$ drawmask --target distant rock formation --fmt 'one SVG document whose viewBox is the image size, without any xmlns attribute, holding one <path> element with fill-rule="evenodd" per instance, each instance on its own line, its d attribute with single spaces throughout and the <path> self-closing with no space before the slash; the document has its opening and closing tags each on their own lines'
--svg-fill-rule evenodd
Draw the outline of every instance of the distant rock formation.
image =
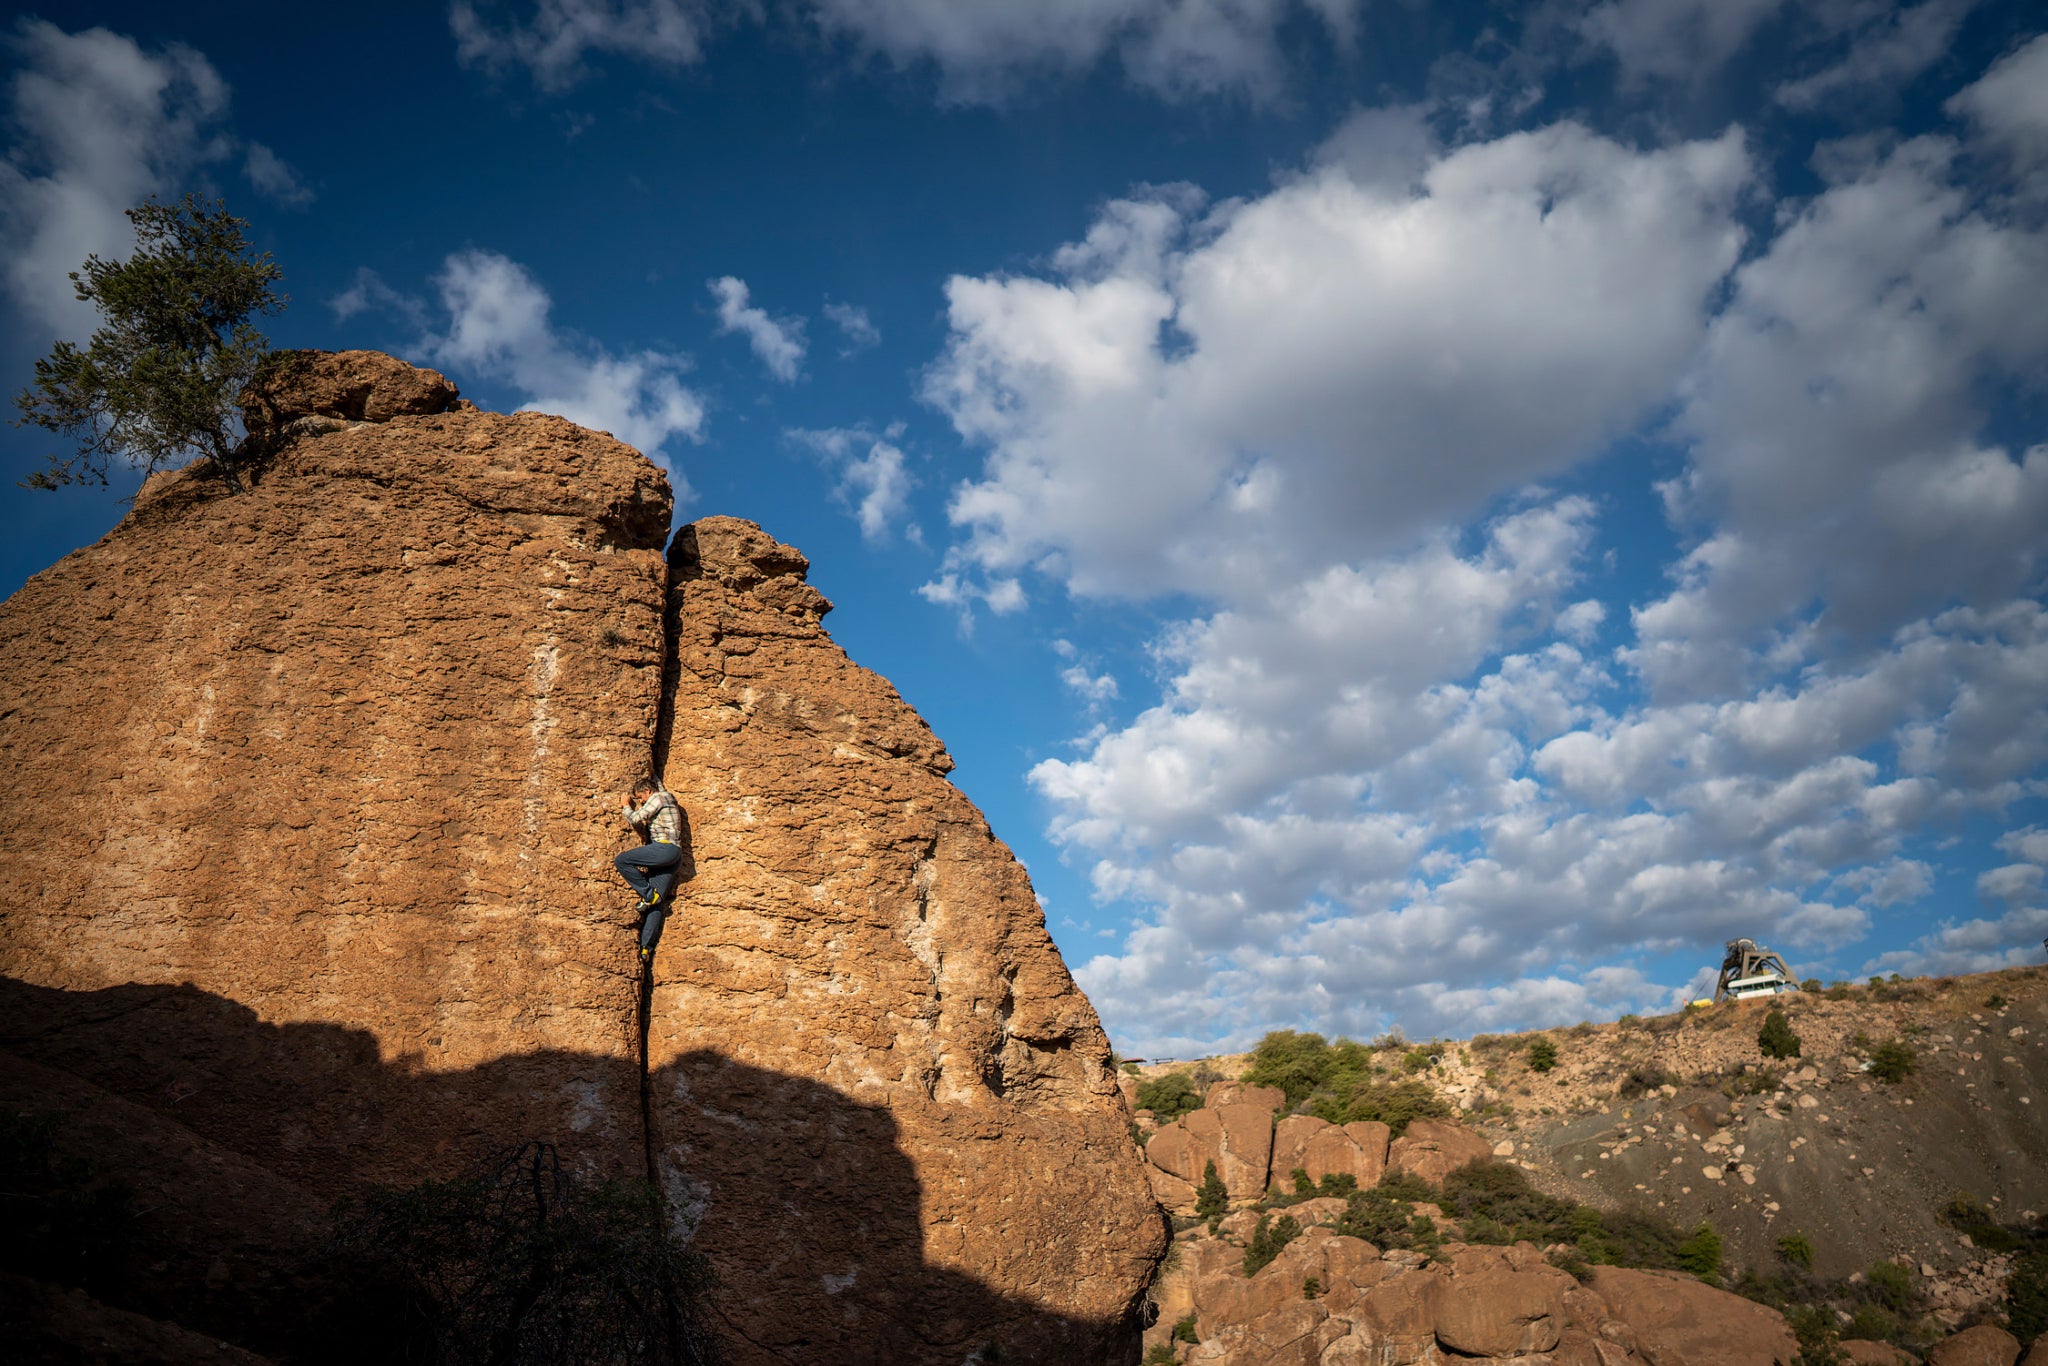
<svg viewBox="0 0 2048 1366">
<path fill-rule="evenodd" d="M 1135 1308 L 1164 1240 L 1096 1017 L 1051 944 L 1021 868 L 949 782 L 944 748 L 886 682 L 851 663 L 824 632 L 803 557 L 744 522 L 707 518 L 664 555 L 671 496 L 660 470 L 621 442 L 550 416 L 477 412 L 442 377 L 372 353 L 300 354 L 248 402 L 250 427 L 278 449 L 251 492 L 227 498 L 191 470 L 153 478 L 119 528 L 32 579 L 0 612 L 0 1105 L 68 1110 L 74 1132 L 192 1217 L 150 1226 L 166 1251 L 137 1308 L 267 1351 L 289 1306 L 288 1244 L 339 1194 L 453 1173 L 487 1149 L 545 1136 L 590 1173 L 652 1171 L 722 1278 L 714 1306 L 734 1358 L 955 1363 L 985 1345 L 1011 1361 L 1112 1359 L 1136 1344 Z M 612 873 L 618 787 L 649 765 L 661 767 L 690 816 L 689 880 L 643 997 L 628 895 Z"/>
</svg>

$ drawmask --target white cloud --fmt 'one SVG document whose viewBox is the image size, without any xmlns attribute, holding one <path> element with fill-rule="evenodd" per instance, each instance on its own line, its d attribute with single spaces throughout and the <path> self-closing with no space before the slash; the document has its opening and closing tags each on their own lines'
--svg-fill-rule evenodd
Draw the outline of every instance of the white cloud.
<svg viewBox="0 0 2048 1366">
<path fill-rule="evenodd" d="M 955 565 L 1003 575 L 1048 564 L 1078 593 L 1241 592 L 1405 543 L 1436 521 L 1470 515 L 1519 483 L 1567 468 L 1666 394 L 1696 347 L 1708 293 L 1734 261 L 1743 236 L 1731 213 L 1750 171 L 1739 134 L 1640 153 L 1566 124 L 1447 152 L 1427 167 L 1416 186 L 1355 180 L 1339 160 L 1318 166 L 1263 197 L 1198 216 L 1193 192 L 1176 186 L 1109 206 L 1086 239 L 1056 254 L 1059 277 L 954 277 L 947 286 L 952 337 L 926 388 L 964 437 L 990 447 L 983 477 L 956 492 L 949 515 L 969 532 Z"/>
<path fill-rule="evenodd" d="M 497 253 L 471 250 L 449 255 L 435 281 L 447 319 L 446 329 L 428 336 L 424 346 L 433 360 L 465 375 L 508 383 L 529 395 L 521 410 L 553 413 L 593 429 L 606 431 L 667 466 L 676 485 L 678 503 L 688 496 L 688 485 L 663 451 L 671 439 L 699 440 L 706 414 L 702 399 L 680 381 L 689 364 L 683 355 L 653 350 L 616 354 L 555 327 L 550 318 L 551 301 L 545 289 L 520 265 Z"/>
<path fill-rule="evenodd" d="M 244 173 L 252 186 L 261 194 L 285 207 L 302 208 L 311 204 L 316 196 L 294 169 L 266 145 L 252 142 L 246 145 Z"/>
<path fill-rule="evenodd" d="M 1880 88 L 1896 90 L 1947 54 L 1956 32 L 1977 0 L 1925 0 L 1912 8 L 1882 8 L 1872 15 L 1866 30 L 1853 36 L 1848 52 L 1839 61 L 1814 74 L 1780 84 L 1775 93 L 1776 100 L 1790 108 L 1806 110 L 1845 93 Z"/>
<path fill-rule="evenodd" d="M 2037 228 L 1986 217 L 1951 175 L 1959 149 L 1942 138 L 1919 138 L 1875 160 L 1838 167 L 1843 178 L 1790 214 L 1770 249 L 1738 270 L 1733 300 L 1713 324 L 1678 427 L 1693 440 L 1690 469 L 1665 492 L 1676 519 L 1703 532 L 1678 569 L 1673 593 L 1636 611 L 1637 665 L 1663 694 L 1734 689 L 1762 670 L 1781 669 L 1813 650 L 1860 647 L 1956 600 L 1990 606 L 2037 583 L 2043 562 L 2039 527 L 2048 523 L 2048 446 L 2015 452 L 1980 440 L 1982 386 L 2035 373 L 2048 351 L 2048 313 L 2033 306 L 2048 275 L 2048 236 Z M 1768 635 L 1789 624 L 1793 633 L 1774 657 Z"/>
<path fill-rule="evenodd" d="M 793 429 L 785 434 L 810 450 L 839 472 L 840 478 L 833 495 L 853 510 L 864 540 L 872 544 L 885 543 L 908 513 L 908 495 L 915 483 L 907 468 L 905 454 L 895 443 L 902 433 L 898 424 L 879 435 L 865 428 Z M 917 527 L 910 525 L 905 536 L 914 541 L 921 539 Z"/>
<path fill-rule="evenodd" d="M 420 300 L 394 289 L 375 271 L 367 267 L 359 267 L 348 287 L 327 302 L 337 321 L 346 321 L 367 312 L 384 312 L 396 314 L 423 332 L 427 326 L 427 310 Z"/>
<path fill-rule="evenodd" d="M 857 306 L 828 300 L 822 307 L 823 315 L 839 328 L 847 344 L 846 349 L 840 354 L 847 355 L 880 344 L 881 333 L 873 323 L 865 309 Z"/>
<path fill-rule="evenodd" d="M 1577 23 L 1586 40 L 1612 52 L 1621 65 L 1624 80 L 1703 78 L 1712 74 L 1747 44 L 1751 36 L 1780 13 L 1786 0 L 1614 0 L 1593 6 Z"/>
<path fill-rule="evenodd" d="M 748 285 L 737 277 L 725 276 L 709 280 L 706 285 L 718 303 L 719 332 L 744 335 L 755 354 L 776 378 L 784 382 L 793 382 L 798 376 L 806 348 L 803 320 L 794 318 L 773 318 L 765 310 L 751 305 Z"/>
<path fill-rule="evenodd" d="M 2025 828 L 2008 832 L 1998 839 L 1997 847 L 2017 859 L 2040 865 L 2048 865 L 2048 829 L 2030 826 Z"/>
<path fill-rule="evenodd" d="M 2025 170 L 2048 164 L 2048 34 L 2041 34 L 2000 59 L 1979 80 L 1956 95 L 1948 103 L 1949 112 L 1976 122 L 1985 137 L 2010 155 Z"/>
<path fill-rule="evenodd" d="M 529 21 L 493 23 L 489 7 L 456 0 L 448 13 L 460 63 L 497 71 L 523 65 L 543 89 L 564 89 L 587 75 L 586 57 L 593 54 L 620 55 L 670 69 L 684 67 L 700 61 L 709 26 L 708 6 L 683 0 L 539 0 Z"/>
<path fill-rule="evenodd" d="M 71 35 L 42 20 L 22 19 L 14 27 L 10 43 L 22 61 L 8 94 L 12 142 L 0 169 L 0 248 L 8 291 L 40 328 L 81 342 L 95 324 L 92 307 L 75 299 L 68 277 L 92 253 L 111 260 L 124 258 L 133 247 L 133 232 L 123 213 L 153 195 L 174 197 L 197 168 L 231 155 L 235 143 L 225 127 L 229 90 L 205 56 L 179 43 L 151 53 L 130 38 L 97 27 Z"/>
<path fill-rule="evenodd" d="M 543 88 L 561 89 L 588 75 L 587 56 L 608 53 L 675 69 L 702 61 L 706 40 L 723 24 L 784 20 L 848 41 L 858 49 L 899 69 L 929 65 L 938 73 L 942 98 L 956 102 L 998 101 L 1034 76 L 1082 74 L 1115 55 L 1131 84 L 1171 97 L 1224 93 L 1266 98 L 1277 94 L 1285 73 L 1279 30 L 1299 16 L 1310 16 L 1329 39 L 1347 46 L 1356 38 L 1362 0 L 974 0 L 807 0 L 776 10 L 743 0 L 541 0 L 526 21 L 497 16 L 491 7 L 457 0 L 449 14 L 461 62 L 494 70 L 524 65 Z"/>
<path fill-rule="evenodd" d="M 969 579 L 948 571 L 920 586 L 916 592 L 927 601 L 955 609 L 962 633 L 972 632 L 975 606 L 978 602 L 996 615 L 1010 615 L 1027 608 L 1029 600 L 1020 582 L 1014 578 Z"/>
</svg>

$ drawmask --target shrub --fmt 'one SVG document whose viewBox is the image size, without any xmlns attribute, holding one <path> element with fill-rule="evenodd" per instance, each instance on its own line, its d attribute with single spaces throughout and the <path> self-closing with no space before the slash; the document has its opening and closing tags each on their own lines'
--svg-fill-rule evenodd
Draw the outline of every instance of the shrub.
<svg viewBox="0 0 2048 1366">
<path fill-rule="evenodd" d="M 1171 1122 L 1202 1106 L 1203 1094 L 1193 1078 L 1187 1072 L 1175 1071 L 1156 1078 L 1141 1081 L 1137 1088 L 1136 1108 L 1152 1110 L 1162 1123 Z"/>
<path fill-rule="evenodd" d="M 1869 1070 L 1872 1075 L 1889 1084 L 1897 1084 L 1916 1071 L 1917 1056 L 1914 1050 L 1900 1040 L 1894 1039 L 1877 1045 L 1870 1053 Z"/>
<path fill-rule="evenodd" d="M 1800 982 L 1800 988 L 1803 993 L 1818 994 L 1823 991 L 1824 985 L 1819 978 L 1810 978 Z"/>
<path fill-rule="evenodd" d="M 1786 1315 L 1788 1325 L 1792 1328 L 1799 1346 L 1796 1366 L 1832 1366 L 1846 1359 L 1839 1348 L 1835 1317 L 1826 1307 L 1818 1305 L 1799 1305 L 1789 1310 Z"/>
<path fill-rule="evenodd" d="M 1984 1008 L 1995 1011 L 2003 1009 L 2010 1004 L 2009 1000 L 2001 994 L 1993 994 L 1985 999 L 1983 1003 Z"/>
<path fill-rule="evenodd" d="M 1318 1095 L 1309 1107 L 1309 1112 L 1335 1125 L 1357 1121 L 1376 1121 L 1388 1124 L 1393 1137 L 1400 1137 L 1415 1118 L 1444 1118 L 1451 1113 L 1450 1106 L 1424 1082 L 1414 1079 L 1395 1082 L 1363 1082 L 1341 1096 L 1329 1094 Z"/>
<path fill-rule="evenodd" d="M 1276 1220 L 1269 1221 L 1269 1216 L 1261 1216 L 1243 1255 L 1243 1269 L 1246 1276 L 1252 1276 L 1275 1259 L 1286 1245 L 1299 1235 L 1302 1226 L 1292 1216 L 1283 1214 Z"/>
<path fill-rule="evenodd" d="M 1719 1284 L 1722 1256 L 1722 1241 L 1710 1223 L 1702 1222 L 1691 1236 L 1678 1245 L 1677 1254 L 1679 1268 L 1710 1284 Z"/>
<path fill-rule="evenodd" d="M 1296 1194 L 1305 1196 L 1313 1194 L 1316 1187 L 1314 1179 L 1309 1174 L 1305 1168 L 1297 1167 L 1291 1170 L 1290 1177 Z"/>
<path fill-rule="evenodd" d="M 2024 1342 L 2031 1342 L 2040 1334 L 2048 1331 L 2048 1248 L 2035 1248 L 2025 1253 L 2016 1260 L 2007 1282 L 2003 1307 L 2008 1319 L 2010 1331 Z"/>
<path fill-rule="evenodd" d="M 1318 1277 L 1312 1275 L 1304 1279 L 1302 1290 L 1304 1299 L 1311 1300 L 1318 1299 L 1324 1290 Z"/>
<path fill-rule="evenodd" d="M 1851 989 L 1850 984 L 1845 981 L 1837 981 L 1829 984 L 1825 992 L 1826 997 L 1831 1000 L 1843 1000 L 1849 997 Z"/>
<path fill-rule="evenodd" d="M 1939 1219 L 1950 1227 L 1969 1236 L 1975 1246 L 1992 1253 L 2016 1252 L 2021 1246 L 2021 1240 L 2011 1231 L 2002 1226 L 1990 1210 L 1971 1196 L 1960 1194 L 1951 1199 L 1938 1214 Z"/>
<path fill-rule="evenodd" d="M 1776 1251 L 1779 1258 L 1786 1263 L 1804 1270 L 1811 1270 L 1817 1252 L 1810 1239 L 1802 1233 L 1792 1232 L 1779 1238 L 1776 1243 Z"/>
<path fill-rule="evenodd" d="M 1425 1071 L 1434 1066 L 1438 1060 L 1438 1055 L 1427 1046 L 1417 1046 L 1410 1049 L 1404 1054 L 1401 1065 L 1403 1071 L 1412 1074 Z"/>
<path fill-rule="evenodd" d="M 1759 1048 L 1766 1057 L 1779 1060 L 1801 1057 L 1801 1044 L 1782 1010 L 1772 1009 L 1767 1014 L 1758 1035 Z"/>
<path fill-rule="evenodd" d="M 1160 1342 L 1149 1349 L 1143 1360 L 1142 1366 L 1175 1366 L 1178 1360 L 1176 1350 L 1170 1342 Z"/>
<path fill-rule="evenodd" d="M 1214 1160 L 1209 1160 L 1205 1165 L 1202 1181 L 1197 1190 L 1196 1216 L 1209 1221 L 1212 1232 L 1228 1208 L 1228 1194 L 1225 1186 L 1217 1172 Z"/>
<path fill-rule="evenodd" d="M 1172 1334 L 1172 1340 L 1198 1345 L 1200 1340 L 1197 1334 L 1195 1313 L 1190 1313 L 1175 1324 Z"/>
<path fill-rule="evenodd" d="M 1894 1313 L 1878 1305 L 1864 1305 L 1858 1307 L 1842 1331 L 1844 1337 L 1853 1340 L 1887 1341 L 1896 1336 L 1899 1330 L 1899 1321 Z"/>
<path fill-rule="evenodd" d="M 1532 1041 L 1528 1051 L 1530 1068 L 1538 1073 L 1546 1073 L 1554 1069 L 1558 1061 L 1558 1051 L 1555 1043 L 1546 1038 Z"/>
<path fill-rule="evenodd" d="M 1892 1262 L 1875 1262 L 1865 1271 L 1865 1280 L 1880 1305 L 1896 1313 L 1905 1310 L 1910 1302 L 1912 1289 L 1911 1273 L 1904 1267 Z"/>
<path fill-rule="evenodd" d="M 1617 1094 L 1624 1097 L 1654 1093 L 1674 1079 L 1661 1065 L 1653 1061 L 1646 1061 L 1635 1065 L 1626 1073 L 1617 1090 Z"/>
<path fill-rule="evenodd" d="M 1627 1013 L 1618 1018 L 1616 1022 L 1618 1029 L 1629 1029 L 1641 1024 L 1641 1018 L 1636 1013 Z"/>
</svg>

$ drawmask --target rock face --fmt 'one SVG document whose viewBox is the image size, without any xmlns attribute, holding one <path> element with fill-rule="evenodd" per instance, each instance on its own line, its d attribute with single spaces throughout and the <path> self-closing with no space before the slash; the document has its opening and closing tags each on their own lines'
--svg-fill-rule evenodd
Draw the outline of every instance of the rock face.
<svg viewBox="0 0 2048 1366">
<path fill-rule="evenodd" d="M 160 1299 L 188 1323 L 267 1351 L 264 1287 L 336 1195 L 455 1173 L 493 1149 L 544 1136 L 586 1172 L 655 1173 L 720 1276 L 715 1323 L 735 1360 L 957 1361 L 987 1343 L 1009 1360 L 1106 1360 L 1136 1338 L 1129 1316 L 1164 1239 L 1097 1022 L 1049 940 L 1022 870 L 945 777 L 944 748 L 884 681 L 852 665 L 823 632 L 802 557 L 742 522 L 700 522 L 664 561 L 669 487 L 654 465 L 621 443 L 547 415 L 478 413 L 438 376 L 371 353 L 302 356 L 249 403 L 280 449 L 250 493 L 226 498 L 190 471 L 152 479 L 121 527 L 31 580 L 0 612 L 0 1087 L 9 1103 L 60 1105 L 118 1161 L 179 1163 L 162 1182 L 212 1219 L 163 1219 Z M 661 762 L 690 819 L 692 874 L 643 996 L 629 898 L 609 859 L 632 839 L 615 814 L 624 780 Z"/>
<path fill-rule="evenodd" d="M 653 1120 L 659 1160 L 703 1210 L 701 1241 L 733 1281 L 761 1288 L 729 1311 L 742 1339 L 786 1360 L 958 1361 L 993 1341 L 1005 1360 L 1088 1361 L 1104 1351 L 1101 1325 L 1124 1314 L 1164 1244 L 1099 1021 L 1052 946 L 1022 867 L 945 775 L 953 765 L 938 740 L 884 679 L 852 664 L 818 624 L 829 604 L 805 582 L 805 558 L 744 521 L 710 517 L 680 531 L 672 549 L 676 674 L 663 771 L 689 815 L 692 868 L 661 950 L 650 1018 Z M 772 1149 L 735 1138 L 773 1122 L 786 1137 Z"/>
<path fill-rule="evenodd" d="M 1382 1252 L 1371 1244 L 1322 1226 L 1308 1228 L 1254 1275 L 1244 1276 L 1242 1247 L 1192 1231 L 1183 1235 L 1180 1256 L 1154 1292 L 1162 1312 L 1146 1339 L 1153 1345 L 1169 1341 L 1176 1323 L 1192 1315 L 1199 1343 L 1179 1359 L 1208 1366 L 1403 1366 L 1463 1359 L 1517 1361 L 1550 1366 L 1671 1366 L 1672 1362 L 1791 1366 L 1797 1342 L 1778 1313 L 1691 1279 L 1603 1269 L 1593 1287 L 1582 1286 L 1527 1243 L 1508 1248 L 1448 1244 L 1433 1263 L 1412 1252 Z M 1310 1218 L 1310 1201 L 1292 1211 Z"/>
</svg>

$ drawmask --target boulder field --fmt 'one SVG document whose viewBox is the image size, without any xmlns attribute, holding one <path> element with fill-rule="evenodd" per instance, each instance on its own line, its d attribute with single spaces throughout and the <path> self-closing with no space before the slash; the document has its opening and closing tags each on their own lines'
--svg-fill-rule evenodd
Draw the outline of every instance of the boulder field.
<svg viewBox="0 0 2048 1366">
<path fill-rule="evenodd" d="M 302 353 L 248 403 L 249 428 L 277 448 L 260 482 L 231 498 L 195 469 L 154 477 L 113 532 L 32 579 L 0 609 L 0 1107 L 63 1114 L 63 1133 L 127 1175 L 146 1205 L 132 1308 L 262 1352 L 284 1339 L 301 1259 L 335 1198 L 457 1173 L 492 1152 L 544 1137 L 579 1171 L 650 1176 L 717 1274 L 713 1321 L 732 1361 L 918 1362 L 1130 1360 L 1142 1294 L 1166 1240 L 1097 1018 L 1052 944 L 1022 868 L 957 788 L 942 744 L 886 681 L 852 663 L 828 635 L 804 557 L 746 521 L 706 517 L 669 539 L 671 492 L 659 467 L 619 441 L 548 415 L 479 412 L 439 376 L 372 352 Z M 647 769 L 662 775 L 688 815 L 685 883 L 650 973 L 636 964 L 633 901 L 609 863 L 633 839 L 616 814 L 622 786 Z"/>
</svg>

